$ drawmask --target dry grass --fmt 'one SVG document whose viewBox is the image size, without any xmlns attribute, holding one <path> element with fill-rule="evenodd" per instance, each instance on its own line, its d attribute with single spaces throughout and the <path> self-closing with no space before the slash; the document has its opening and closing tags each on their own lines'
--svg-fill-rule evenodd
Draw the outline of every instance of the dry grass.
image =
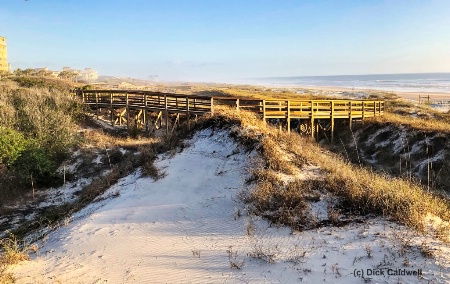
<svg viewBox="0 0 450 284">
<path fill-rule="evenodd" d="M 418 118 L 414 118 L 410 116 L 407 116 L 393 113 L 385 112 L 385 114 L 373 120 L 376 123 L 384 125 L 389 124 L 393 124 L 398 126 L 401 125 L 405 125 L 413 129 L 428 132 L 438 132 L 443 133 L 450 134 L 450 122 L 443 120 L 432 119 Z"/>
<path fill-rule="evenodd" d="M 401 179 L 379 174 L 360 166 L 351 165 L 338 155 L 326 152 L 309 139 L 305 139 L 295 133 L 280 132 L 276 129 L 265 124 L 252 114 L 245 112 L 236 112 L 231 110 L 221 109 L 210 120 L 219 121 L 219 125 L 237 125 L 241 127 L 231 127 L 232 135 L 245 144 L 251 141 L 261 154 L 265 165 L 255 171 L 254 178 L 257 182 L 257 187 L 248 200 L 253 204 L 257 212 L 285 224 L 301 226 L 299 222 L 305 213 L 305 199 L 314 188 L 329 191 L 341 197 L 347 209 L 365 214 L 372 213 L 388 217 L 420 231 L 425 231 L 424 217 L 429 213 L 440 218 L 444 221 L 450 221 L 450 206 L 448 201 L 433 193 L 425 191 L 419 184 Z M 284 186 L 271 174 L 274 170 L 290 172 L 286 167 L 291 165 L 283 162 L 286 156 L 274 151 L 268 151 L 263 145 L 276 145 L 298 159 L 312 163 L 320 167 L 324 172 L 323 180 L 310 182 L 298 181 Z M 264 178 L 266 172 L 269 178 Z"/>
<path fill-rule="evenodd" d="M 19 263 L 20 261 L 29 260 L 29 254 L 28 256 L 29 247 L 25 246 L 18 241 L 14 235 L 10 234 L 8 238 L 0 239 L 0 284 L 15 283 L 14 275 L 7 271 L 7 268 L 11 265 Z"/>
</svg>

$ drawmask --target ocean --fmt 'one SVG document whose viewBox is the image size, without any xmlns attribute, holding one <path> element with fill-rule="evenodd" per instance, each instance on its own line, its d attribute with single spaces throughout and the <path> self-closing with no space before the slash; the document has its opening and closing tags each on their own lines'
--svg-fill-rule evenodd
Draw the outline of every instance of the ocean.
<svg viewBox="0 0 450 284">
<path fill-rule="evenodd" d="M 268 85 L 276 87 L 318 87 L 325 86 L 342 87 L 356 89 L 366 89 L 379 90 L 393 92 L 397 92 L 444 93 L 450 94 L 450 73 L 417 73 L 413 74 L 386 74 L 364 75 L 350 75 L 328 76 L 308 76 L 286 77 L 273 77 L 252 79 L 252 84 L 264 85 Z"/>
</svg>

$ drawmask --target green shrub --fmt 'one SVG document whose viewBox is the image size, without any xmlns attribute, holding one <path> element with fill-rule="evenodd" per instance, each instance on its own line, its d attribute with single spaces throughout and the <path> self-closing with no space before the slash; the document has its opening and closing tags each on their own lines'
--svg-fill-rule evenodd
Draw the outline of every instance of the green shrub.
<svg viewBox="0 0 450 284">
<path fill-rule="evenodd" d="M 21 155 L 17 158 L 15 162 L 12 166 L 13 169 L 19 172 L 24 175 L 28 176 L 32 175 L 34 180 L 43 183 L 47 182 L 49 178 L 53 176 L 57 168 L 57 164 L 55 162 L 53 157 L 47 152 L 41 148 L 31 148 L 23 151 Z"/>
<path fill-rule="evenodd" d="M 0 164 L 6 165 L 8 166 L 14 163 L 21 153 L 26 147 L 27 143 L 25 138 L 22 133 L 16 131 L 12 129 L 5 128 L 0 126 Z"/>
<path fill-rule="evenodd" d="M 17 82 L 19 85 L 19 86 L 28 88 L 37 87 L 41 88 L 46 87 L 46 82 L 45 80 L 41 78 L 27 77 L 14 77 L 13 80 Z"/>
</svg>

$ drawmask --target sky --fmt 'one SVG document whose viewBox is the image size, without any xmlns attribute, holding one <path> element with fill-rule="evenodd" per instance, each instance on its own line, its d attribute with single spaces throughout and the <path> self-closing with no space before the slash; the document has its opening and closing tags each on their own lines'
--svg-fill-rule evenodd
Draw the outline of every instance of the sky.
<svg viewBox="0 0 450 284">
<path fill-rule="evenodd" d="M 443 72 L 450 72 L 450 1 L 416 0 L 357 1 L 279 0 L 110 0 L 0 0 L 0 36 L 7 37 L 8 59 L 14 69 L 45 67 L 56 71 L 67 65 L 77 69 L 94 68 L 100 75 L 121 76 L 145 79 L 157 74 L 162 81 L 185 81 L 224 82 L 248 78 L 302 76 Z"/>
</svg>

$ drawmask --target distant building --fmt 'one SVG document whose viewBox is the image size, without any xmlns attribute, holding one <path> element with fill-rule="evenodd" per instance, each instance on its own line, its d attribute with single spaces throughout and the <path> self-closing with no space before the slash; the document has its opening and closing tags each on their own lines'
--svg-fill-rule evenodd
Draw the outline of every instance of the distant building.
<svg viewBox="0 0 450 284">
<path fill-rule="evenodd" d="M 94 82 L 98 79 L 98 75 L 97 71 L 91 68 L 86 68 L 83 70 L 79 71 L 79 75 L 77 78 L 77 80 L 87 82 Z"/>
<path fill-rule="evenodd" d="M 8 64 L 7 55 L 7 51 L 6 38 L 0 36 L 0 72 L 3 71 L 10 72 L 10 64 Z"/>
</svg>

